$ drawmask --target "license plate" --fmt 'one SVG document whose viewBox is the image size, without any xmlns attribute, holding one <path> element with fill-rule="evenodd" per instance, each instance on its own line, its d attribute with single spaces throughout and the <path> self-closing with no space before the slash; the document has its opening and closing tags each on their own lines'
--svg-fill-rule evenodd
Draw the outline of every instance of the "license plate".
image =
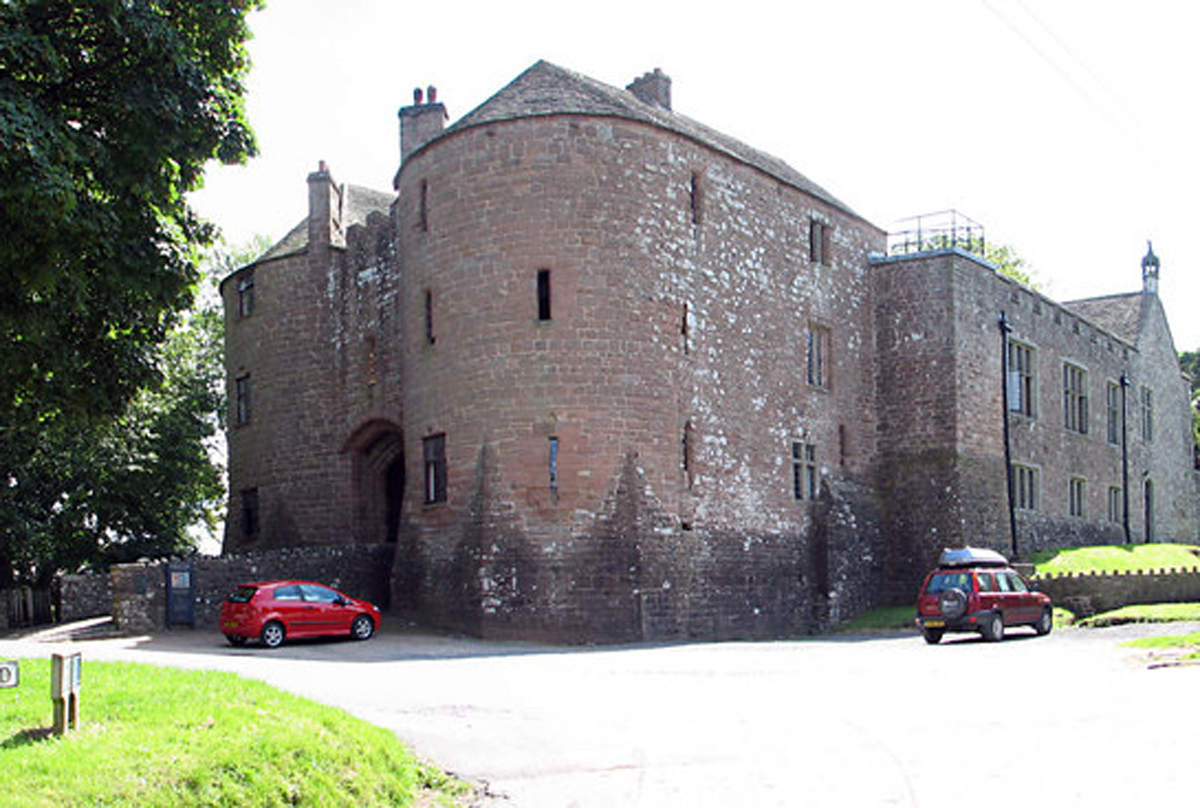
<svg viewBox="0 0 1200 808">
<path fill-rule="evenodd" d="M 945 621 L 939 620 L 927 620 L 923 623 L 925 627 L 932 627 L 936 628 L 945 626 Z"/>
<path fill-rule="evenodd" d="M 239 624 L 235 621 L 225 621 L 224 626 L 227 628 L 236 628 Z"/>
</svg>

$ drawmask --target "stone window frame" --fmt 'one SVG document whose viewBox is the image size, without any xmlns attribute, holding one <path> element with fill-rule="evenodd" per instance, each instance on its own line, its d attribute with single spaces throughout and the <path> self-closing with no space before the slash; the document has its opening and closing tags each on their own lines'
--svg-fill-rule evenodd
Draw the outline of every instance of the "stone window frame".
<svg viewBox="0 0 1200 808">
<path fill-rule="evenodd" d="M 1037 511 L 1040 498 L 1040 491 L 1039 487 L 1040 479 L 1039 469 L 1033 465 L 1013 463 L 1013 505 L 1015 509 L 1025 511 Z"/>
<path fill-rule="evenodd" d="M 1086 478 L 1081 476 L 1072 476 L 1068 482 L 1068 512 L 1071 517 L 1086 518 L 1087 482 Z"/>
<path fill-rule="evenodd" d="M 537 269 L 536 280 L 537 321 L 542 322 L 549 322 L 553 320 L 552 311 L 553 295 L 551 270 L 547 268 Z"/>
<path fill-rule="evenodd" d="M 1119 381 L 1107 380 L 1106 385 L 1106 434 L 1108 443 L 1115 446 L 1120 444 L 1122 428 L 1121 405 L 1121 387 Z"/>
<path fill-rule="evenodd" d="M 1037 419 L 1037 348 L 1033 344 L 1011 338 L 1008 342 L 1008 375 L 1006 397 L 1009 412 L 1033 419 Z"/>
<path fill-rule="evenodd" d="M 809 387 L 821 390 L 828 390 L 832 388 L 831 358 L 830 353 L 832 330 L 826 325 L 818 321 L 810 321 L 805 332 L 805 361 L 806 381 Z"/>
<path fill-rule="evenodd" d="M 808 235 L 809 249 L 809 260 L 812 265 L 831 266 L 831 239 L 832 227 L 827 221 L 812 215 L 809 219 L 809 231 Z"/>
<path fill-rule="evenodd" d="M 1062 380 L 1063 384 L 1063 409 L 1064 427 L 1069 431 L 1084 435 L 1088 434 L 1089 409 L 1088 404 L 1088 371 L 1086 367 L 1069 360 L 1063 360 Z"/>
<path fill-rule="evenodd" d="M 690 220 L 693 226 L 699 226 L 703 221 L 705 192 L 704 183 L 704 175 L 702 171 L 692 171 L 690 177 L 688 198 L 689 202 Z"/>
<path fill-rule="evenodd" d="M 445 439 L 447 435 L 443 432 L 430 435 L 423 438 L 423 474 L 424 504 L 428 506 L 447 502 L 447 466 L 445 450 Z"/>
<path fill-rule="evenodd" d="M 819 495 L 820 483 L 820 471 L 816 457 L 816 445 L 801 439 L 791 440 L 792 492 L 795 501 L 815 501 Z"/>
<path fill-rule="evenodd" d="M 254 290 L 255 280 L 255 274 L 252 269 L 243 273 L 239 278 L 237 283 L 238 305 L 238 314 L 240 320 L 253 315 L 255 304 L 255 294 Z"/>
<path fill-rule="evenodd" d="M 242 373 L 235 378 L 234 415 L 234 425 L 239 427 L 250 424 L 252 419 L 252 396 L 251 377 L 249 373 Z"/>
<path fill-rule="evenodd" d="M 1107 495 L 1107 514 L 1109 522 L 1119 524 L 1123 522 L 1123 507 L 1124 505 L 1122 487 L 1109 485 Z"/>
<path fill-rule="evenodd" d="M 1142 440 L 1147 443 L 1153 442 L 1153 389 L 1146 385 L 1142 385 L 1140 389 L 1141 417 L 1141 430 Z"/>
<path fill-rule="evenodd" d="M 430 347 L 436 343 L 436 336 L 434 328 L 434 305 L 433 292 L 431 288 L 424 288 L 424 322 L 425 344 Z"/>
<path fill-rule="evenodd" d="M 559 490 L 559 462 L 560 441 L 557 436 L 548 436 L 548 460 L 547 469 L 549 489 L 552 494 L 557 495 Z"/>
</svg>

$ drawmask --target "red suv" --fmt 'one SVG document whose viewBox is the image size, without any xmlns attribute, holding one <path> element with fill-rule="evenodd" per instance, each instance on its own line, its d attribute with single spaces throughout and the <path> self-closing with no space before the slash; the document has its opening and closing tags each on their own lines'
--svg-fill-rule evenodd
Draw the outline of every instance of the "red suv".
<svg viewBox="0 0 1200 808">
<path fill-rule="evenodd" d="M 943 551 L 937 568 L 926 577 L 918 599 L 915 621 L 927 643 L 939 643 L 945 632 L 979 632 L 986 641 L 1000 641 L 1003 637 L 1006 626 L 1025 625 L 1033 627 L 1038 635 L 1049 634 L 1053 624 L 1052 602 L 1048 595 L 1032 590 L 1024 579 L 1010 567 L 1007 560 L 995 551 L 975 547 Z"/>
</svg>

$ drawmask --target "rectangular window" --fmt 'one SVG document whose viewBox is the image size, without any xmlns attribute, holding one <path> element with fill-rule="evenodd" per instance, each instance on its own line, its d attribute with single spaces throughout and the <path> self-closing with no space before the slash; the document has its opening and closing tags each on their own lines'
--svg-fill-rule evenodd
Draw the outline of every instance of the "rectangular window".
<svg viewBox="0 0 1200 808">
<path fill-rule="evenodd" d="M 1082 368 L 1069 363 L 1063 363 L 1064 414 L 1064 425 L 1068 430 L 1084 434 L 1088 433 L 1088 411 L 1087 372 Z"/>
<path fill-rule="evenodd" d="M 1110 444 L 1118 445 L 1121 441 L 1122 426 L 1121 411 L 1121 389 L 1117 383 L 1109 382 L 1106 386 L 1106 409 L 1107 439 Z"/>
<path fill-rule="evenodd" d="M 558 460 L 559 442 L 557 437 L 549 437 L 549 444 L 548 475 L 550 489 L 552 493 L 558 493 Z"/>
<path fill-rule="evenodd" d="M 425 504 L 432 504 L 446 501 L 447 495 L 445 444 L 445 433 L 424 438 L 423 443 Z"/>
<path fill-rule="evenodd" d="M 815 264 L 826 265 L 830 264 L 830 227 L 821 221 L 814 219 L 810 219 L 809 238 L 809 244 L 810 262 Z"/>
<path fill-rule="evenodd" d="M 1084 517 L 1086 504 L 1086 482 L 1084 478 L 1075 477 L 1070 479 L 1069 484 L 1069 512 L 1072 517 Z"/>
<path fill-rule="evenodd" d="M 1121 487 L 1111 486 L 1108 489 L 1108 521 L 1115 523 L 1123 523 L 1123 497 Z"/>
<path fill-rule="evenodd" d="M 1151 442 L 1153 439 L 1153 415 L 1152 392 L 1150 388 L 1143 386 L 1141 389 L 1141 402 L 1142 406 L 1141 417 L 1142 438 L 1146 442 Z"/>
<path fill-rule="evenodd" d="M 426 289 L 424 293 L 425 338 L 428 345 L 433 345 L 436 340 L 434 332 L 433 309 L 433 296 L 431 290 Z"/>
<path fill-rule="evenodd" d="M 539 321 L 546 321 L 551 320 L 551 272 L 547 269 L 537 271 L 537 295 L 538 317 Z"/>
<path fill-rule="evenodd" d="M 1029 417 L 1035 417 L 1035 391 L 1034 352 L 1031 346 L 1011 340 L 1008 345 L 1008 410 Z"/>
<path fill-rule="evenodd" d="M 420 231 L 427 232 L 429 228 L 428 209 L 428 180 L 422 179 L 420 184 L 419 195 L 419 217 L 418 226 Z"/>
<path fill-rule="evenodd" d="M 828 330 L 822 327 L 810 326 L 806 333 L 806 374 L 807 382 L 810 386 L 822 388 L 829 386 L 826 368 L 826 361 L 828 353 L 829 335 Z"/>
<path fill-rule="evenodd" d="M 1014 465 L 1013 469 L 1014 489 L 1014 507 L 1023 510 L 1036 510 L 1038 502 L 1038 488 L 1037 469 L 1028 466 Z"/>
<path fill-rule="evenodd" d="M 691 175 L 689 194 L 689 200 L 692 224 L 699 225 L 702 220 L 703 198 L 703 190 L 701 178 L 698 173 L 694 172 Z"/>
<path fill-rule="evenodd" d="M 815 458 L 815 445 L 793 440 L 792 445 L 793 496 L 795 500 L 806 500 L 813 501 L 817 498 L 819 491 L 819 471 Z"/>
<path fill-rule="evenodd" d="M 241 530 L 243 539 L 252 539 L 257 537 L 260 527 L 258 492 L 256 488 L 241 491 Z"/>
<path fill-rule="evenodd" d="M 237 288 L 238 294 L 238 307 L 239 317 L 248 317 L 253 313 L 254 307 L 254 272 L 247 272 L 239 279 Z"/>
<path fill-rule="evenodd" d="M 251 421 L 251 384 L 249 374 L 237 378 L 235 382 L 235 425 L 241 426 L 247 424 Z"/>
</svg>

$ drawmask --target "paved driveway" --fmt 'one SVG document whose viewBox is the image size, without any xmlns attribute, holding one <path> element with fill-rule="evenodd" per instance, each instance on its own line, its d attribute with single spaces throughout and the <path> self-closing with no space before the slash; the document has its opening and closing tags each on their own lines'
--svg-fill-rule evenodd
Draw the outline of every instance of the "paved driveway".
<svg viewBox="0 0 1200 808">
<path fill-rule="evenodd" d="M 368 643 L 334 641 L 285 646 L 277 651 L 226 648 L 218 634 L 182 630 L 154 637 L 74 643 L 87 659 L 120 659 L 240 672 L 347 710 L 395 732 L 422 755 L 457 773 L 489 782 L 500 806 L 907 806 L 967 808 L 1021 804 L 1080 806 L 1185 804 L 1195 799 L 1200 741 L 1200 667 L 1148 668 L 1134 652 L 1120 647 L 1123 631 L 1058 631 L 1046 639 L 1013 634 L 998 646 L 963 636 L 930 648 L 914 635 L 775 642 L 567 649 L 483 641 L 387 628 Z M 55 644 L 0 639 L 0 657 L 49 655 Z"/>
</svg>

